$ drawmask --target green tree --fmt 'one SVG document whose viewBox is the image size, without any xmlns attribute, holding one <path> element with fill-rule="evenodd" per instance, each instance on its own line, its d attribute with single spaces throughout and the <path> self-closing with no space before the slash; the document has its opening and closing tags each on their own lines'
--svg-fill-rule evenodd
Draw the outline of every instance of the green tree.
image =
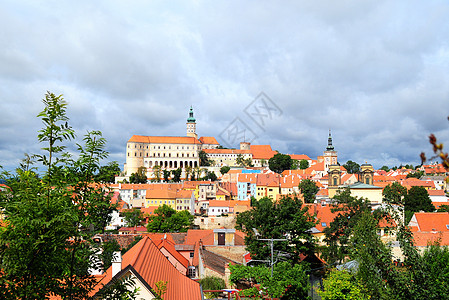
<svg viewBox="0 0 449 300">
<path fill-rule="evenodd" d="M 221 290 L 226 288 L 226 284 L 225 282 L 222 278 L 214 276 L 207 276 L 199 280 L 200 285 L 201 284 L 203 292 L 205 290 Z M 206 298 L 212 297 L 216 298 L 220 295 L 219 294 L 218 292 L 214 292 L 210 293 L 206 293 L 204 294 L 209 297 Z"/>
<path fill-rule="evenodd" d="M 422 177 L 424 174 L 424 172 L 422 171 L 414 171 L 416 172 L 411 172 L 407 174 L 406 178 L 418 178 L 418 179 Z"/>
<path fill-rule="evenodd" d="M 291 167 L 290 168 L 291 170 L 295 170 L 299 168 L 299 161 L 295 159 L 292 159 Z"/>
<path fill-rule="evenodd" d="M 154 214 L 149 217 L 149 221 L 146 229 L 150 232 L 186 232 L 190 228 L 193 223 L 194 217 L 187 211 L 182 211 L 178 212 L 169 206 L 165 204 L 155 209 Z"/>
<path fill-rule="evenodd" d="M 120 175 L 121 171 L 117 161 L 111 161 L 113 162 L 109 162 L 106 166 L 102 166 L 100 167 L 97 175 L 96 174 L 97 179 L 99 182 L 108 183 L 115 183 L 115 176 L 116 176 Z"/>
<path fill-rule="evenodd" d="M 318 193 L 319 189 L 314 181 L 309 179 L 303 179 L 299 184 L 299 189 L 302 194 L 303 194 L 305 204 L 306 203 L 314 203 L 314 202 L 316 198 L 316 194 Z"/>
<path fill-rule="evenodd" d="M 192 167 L 188 165 L 188 166 L 185 167 L 185 179 L 186 181 L 189 180 L 189 175 L 191 180 L 192 180 L 192 176 L 195 176 L 192 173 Z"/>
<path fill-rule="evenodd" d="M 385 170 L 383 171 L 389 172 L 390 170 L 390 168 L 389 167 L 384 165 L 384 166 L 381 167 L 380 170 Z"/>
<path fill-rule="evenodd" d="M 296 263 L 300 261 L 299 255 L 304 254 L 312 254 L 315 244 L 310 229 L 316 225 L 316 221 L 309 215 L 307 207 L 302 207 L 302 200 L 296 197 L 284 197 L 278 202 L 273 202 L 269 197 L 264 197 L 259 200 L 254 202 L 252 209 L 241 213 L 237 216 L 236 223 L 236 229 L 241 230 L 246 233 L 245 240 L 246 249 L 250 252 L 254 259 L 267 259 L 271 254 L 270 247 L 267 247 L 267 242 L 259 240 L 270 238 L 281 239 L 286 238 L 286 241 L 276 241 L 273 245 L 274 251 L 280 251 L 289 254 L 291 260 Z M 253 228 L 257 230 L 259 235 L 254 232 Z"/>
<path fill-rule="evenodd" d="M 220 169 L 220 173 L 223 175 L 229 172 L 230 171 L 230 167 L 228 166 L 222 166 Z"/>
<path fill-rule="evenodd" d="M 271 268 L 260 265 L 256 266 L 230 265 L 231 276 L 230 277 L 230 281 L 235 284 L 241 281 L 250 282 L 261 285 L 259 288 L 254 287 L 241 291 L 240 294 L 244 296 L 255 297 L 258 299 L 269 296 L 284 299 L 309 299 L 308 294 L 310 287 L 308 277 L 306 274 L 306 268 L 304 263 L 300 263 L 292 264 L 283 260 L 274 265 L 273 270 L 273 276 L 271 276 Z"/>
<path fill-rule="evenodd" d="M 351 273 L 345 270 L 338 271 L 340 270 L 333 269 L 323 281 L 324 290 L 318 289 L 318 293 L 322 300 L 345 300 L 360 299 L 371 299 L 363 293 L 362 289 L 363 289 L 362 285 L 358 282 L 357 278 Z"/>
<path fill-rule="evenodd" d="M 299 168 L 302 170 L 307 169 L 309 167 L 309 163 L 308 160 L 304 159 L 302 159 L 299 164 Z"/>
<path fill-rule="evenodd" d="M 116 239 L 112 239 L 109 241 L 103 242 L 101 245 L 101 249 L 102 249 L 100 257 L 102 262 L 103 270 L 107 270 L 112 264 L 113 254 L 117 251 L 121 251 L 120 246 Z"/>
<path fill-rule="evenodd" d="M 94 259 L 89 259 L 96 256 L 96 251 L 93 246 L 92 238 L 98 231 L 102 221 L 98 219 L 101 214 L 91 214 L 96 206 L 110 203 L 111 194 L 101 188 L 95 176 L 100 167 L 100 161 L 108 156 L 104 150 L 105 142 L 100 132 L 92 131 L 85 135 L 83 145 L 77 144 L 79 155 L 75 161 L 65 150 L 68 142 L 76 136 L 73 130 L 69 125 L 66 113 L 67 104 L 62 97 L 48 92 L 43 100 L 44 110 L 38 115 L 45 126 L 38 133 L 38 141 L 45 144 L 42 155 L 37 155 L 37 161 L 42 164 L 41 179 L 32 171 L 18 168 L 17 173 L 13 180 L 6 180 L 11 189 L 8 193 L 0 192 L 0 208 L 4 215 L 7 226 L 0 232 L 0 268 L 2 269 L 0 299 L 45 299 L 51 294 L 66 299 L 75 299 L 86 298 L 96 284 L 95 279 L 88 274 L 90 269 L 99 267 Z M 4 174 L 8 178 L 14 177 Z"/>
<path fill-rule="evenodd" d="M 206 176 L 202 179 L 206 180 L 215 181 L 217 180 L 217 176 L 216 176 L 215 172 L 211 171 L 206 171 Z"/>
<path fill-rule="evenodd" d="M 360 170 L 360 165 L 357 163 L 350 160 L 348 160 L 343 166 L 347 171 L 348 173 L 353 174 L 358 173 Z"/>
<path fill-rule="evenodd" d="M 371 212 L 371 207 L 370 202 L 366 199 L 351 196 L 350 188 L 346 188 L 346 189 L 338 191 L 334 197 L 335 203 L 332 205 L 331 212 L 337 213 L 333 221 L 324 229 L 325 237 L 324 241 L 326 242 L 327 246 L 323 251 L 323 255 L 329 263 L 340 262 L 350 253 L 350 238 L 353 232 L 353 229 L 363 212 Z"/>
<path fill-rule="evenodd" d="M 132 173 L 130 176 L 130 183 L 137 183 L 135 184 L 143 183 L 147 183 L 146 168 L 144 167 L 139 167 L 136 173 Z"/>
<path fill-rule="evenodd" d="M 406 225 L 409 222 L 413 214 L 413 213 L 421 211 L 428 212 L 432 212 L 436 210 L 429 196 L 427 191 L 424 187 L 418 186 L 412 186 L 409 190 L 407 194 L 404 198 L 404 208 L 406 216 Z"/>
<path fill-rule="evenodd" d="M 393 182 L 393 183 L 386 186 L 382 192 L 384 200 L 385 201 L 389 203 L 396 204 L 403 204 L 403 199 L 407 193 L 407 188 L 403 186 L 399 183 L 397 182 Z"/>
<path fill-rule="evenodd" d="M 201 150 L 198 155 L 199 157 L 199 165 L 202 166 L 211 166 L 211 160 L 207 157 L 207 153 L 205 151 Z"/>
<path fill-rule="evenodd" d="M 181 168 L 177 168 L 177 169 L 171 171 L 171 172 L 173 176 L 173 181 L 176 182 L 180 182 L 181 180 L 182 169 Z"/>
<path fill-rule="evenodd" d="M 449 212 L 449 205 L 442 205 L 438 208 L 437 212 Z"/>
<path fill-rule="evenodd" d="M 170 178 L 170 173 L 172 173 L 168 170 L 164 169 L 163 172 L 163 176 L 164 180 L 166 183 L 169 182 Z"/>
<path fill-rule="evenodd" d="M 161 167 L 160 165 L 156 165 L 153 167 L 153 171 L 154 177 L 155 175 L 154 181 L 159 182 L 161 181 Z"/>
<path fill-rule="evenodd" d="M 288 170 L 290 169 L 292 164 L 292 160 L 290 156 L 285 154 L 278 153 L 273 156 L 273 157 L 269 159 L 269 169 L 273 171 L 274 172 L 281 174 L 284 170 Z"/>
<path fill-rule="evenodd" d="M 124 210 L 122 213 L 127 226 L 130 227 L 141 226 L 143 221 L 144 221 L 144 217 L 142 212 L 140 209 L 136 208 L 131 208 L 133 209 Z"/>
</svg>

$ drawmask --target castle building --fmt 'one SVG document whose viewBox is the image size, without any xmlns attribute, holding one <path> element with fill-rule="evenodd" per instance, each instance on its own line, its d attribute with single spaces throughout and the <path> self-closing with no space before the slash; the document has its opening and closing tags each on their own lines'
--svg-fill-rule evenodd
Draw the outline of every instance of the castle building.
<svg viewBox="0 0 449 300">
<path fill-rule="evenodd" d="M 134 135 L 128 140 L 126 148 L 126 162 L 124 166 L 125 177 L 137 172 L 140 167 L 145 167 L 147 173 L 147 177 L 151 178 L 156 168 L 171 170 L 179 168 L 185 169 L 187 167 L 195 168 L 199 166 L 199 152 L 204 149 L 213 149 L 220 145 L 214 137 L 205 137 L 197 138 L 196 129 L 196 120 L 193 115 L 193 109 L 191 106 L 186 125 L 187 136 L 148 136 Z"/>
<path fill-rule="evenodd" d="M 332 165 L 337 165 L 337 151 L 334 150 L 334 146 L 332 144 L 332 139 L 331 132 L 329 129 L 328 145 L 326 148 L 326 150 L 324 152 L 324 164 L 326 172 L 328 169 L 329 171 L 329 166 Z"/>
</svg>

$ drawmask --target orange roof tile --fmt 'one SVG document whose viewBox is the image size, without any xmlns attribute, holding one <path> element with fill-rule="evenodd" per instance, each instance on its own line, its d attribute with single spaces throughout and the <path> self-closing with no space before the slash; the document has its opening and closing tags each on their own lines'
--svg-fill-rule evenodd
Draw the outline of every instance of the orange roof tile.
<svg viewBox="0 0 449 300">
<path fill-rule="evenodd" d="M 425 247 L 430 244 L 437 242 L 439 242 L 441 246 L 449 246 L 449 232 L 445 231 L 447 232 L 415 232 L 413 233 L 414 241 L 415 246 L 420 247 Z"/>
<path fill-rule="evenodd" d="M 197 138 L 193 137 L 183 137 L 161 136 L 146 136 L 134 135 L 127 141 L 129 142 L 142 143 L 165 144 L 201 144 L 201 143 Z"/>
<path fill-rule="evenodd" d="M 171 242 L 169 241 L 165 238 L 163 238 L 159 243 L 157 246 L 159 250 L 162 248 L 164 248 L 180 263 L 185 267 L 188 268 L 189 264 L 188 260 L 182 255 L 177 251 L 176 251 L 174 242 Z"/>
<path fill-rule="evenodd" d="M 415 213 L 414 215 L 418 223 L 419 231 L 423 232 L 438 231 L 449 231 L 449 212 L 436 212 L 426 213 Z"/>
<path fill-rule="evenodd" d="M 272 150 L 270 145 L 251 145 L 250 148 L 250 150 L 253 156 L 253 159 L 263 159 L 267 160 L 274 156 L 274 155 L 278 153 L 279 152 L 275 151 Z"/>
<path fill-rule="evenodd" d="M 131 266 L 152 289 L 156 290 L 155 282 L 162 281 L 167 281 L 167 290 L 164 296 L 164 300 L 184 300 L 202 299 L 200 284 L 181 274 L 166 258 L 148 237 L 145 237 L 124 254 L 122 258 L 122 269 Z M 105 272 L 105 276 L 97 286 L 97 291 L 104 285 L 108 283 L 112 280 L 112 266 Z"/>
<path fill-rule="evenodd" d="M 189 245 L 193 245 L 201 240 L 204 245 L 213 245 L 214 241 L 213 230 L 206 230 L 190 229 L 187 231 L 187 235 L 184 244 Z"/>
<path fill-rule="evenodd" d="M 216 137 L 200 137 L 199 141 L 203 144 L 208 144 L 219 145 L 219 144 L 215 138 Z"/>
<path fill-rule="evenodd" d="M 311 160 L 307 155 L 303 154 L 290 154 L 288 155 L 292 158 L 291 159 L 299 160 L 297 161 L 305 160 L 309 160 L 307 161 Z"/>
<path fill-rule="evenodd" d="M 430 196 L 445 196 L 445 194 L 444 190 L 428 190 L 429 197 Z"/>
</svg>

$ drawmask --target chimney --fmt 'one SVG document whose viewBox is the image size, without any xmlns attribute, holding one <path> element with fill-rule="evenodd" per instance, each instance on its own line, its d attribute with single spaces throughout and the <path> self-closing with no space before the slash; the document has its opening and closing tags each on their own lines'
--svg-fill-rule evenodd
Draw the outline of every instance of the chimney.
<svg viewBox="0 0 449 300">
<path fill-rule="evenodd" d="M 121 271 L 122 267 L 122 260 L 121 253 L 120 251 L 116 251 L 113 253 L 112 266 L 112 277 L 113 277 L 118 273 Z"/>
</svg>

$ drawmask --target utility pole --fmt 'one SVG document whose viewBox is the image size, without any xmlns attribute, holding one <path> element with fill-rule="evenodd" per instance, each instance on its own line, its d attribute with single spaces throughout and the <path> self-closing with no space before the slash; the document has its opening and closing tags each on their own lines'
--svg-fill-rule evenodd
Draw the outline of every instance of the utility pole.
<svg viewBox="0 0 449 300">
<path fill-rule="evenodd" d="M 272 239 L 259 239 L 257 240 L 264 241 L 268 241 L 270 242 L 271 258 L 271 264 L 270 262 L 271 270 L 271 277 L 273 277 L 273 266 L 274 264 L 273 259 L 274 255 L 273 242 L 276 241 L 288 241 L 288 239 L 276 239 L 270 238 Z"/>
</svg>

